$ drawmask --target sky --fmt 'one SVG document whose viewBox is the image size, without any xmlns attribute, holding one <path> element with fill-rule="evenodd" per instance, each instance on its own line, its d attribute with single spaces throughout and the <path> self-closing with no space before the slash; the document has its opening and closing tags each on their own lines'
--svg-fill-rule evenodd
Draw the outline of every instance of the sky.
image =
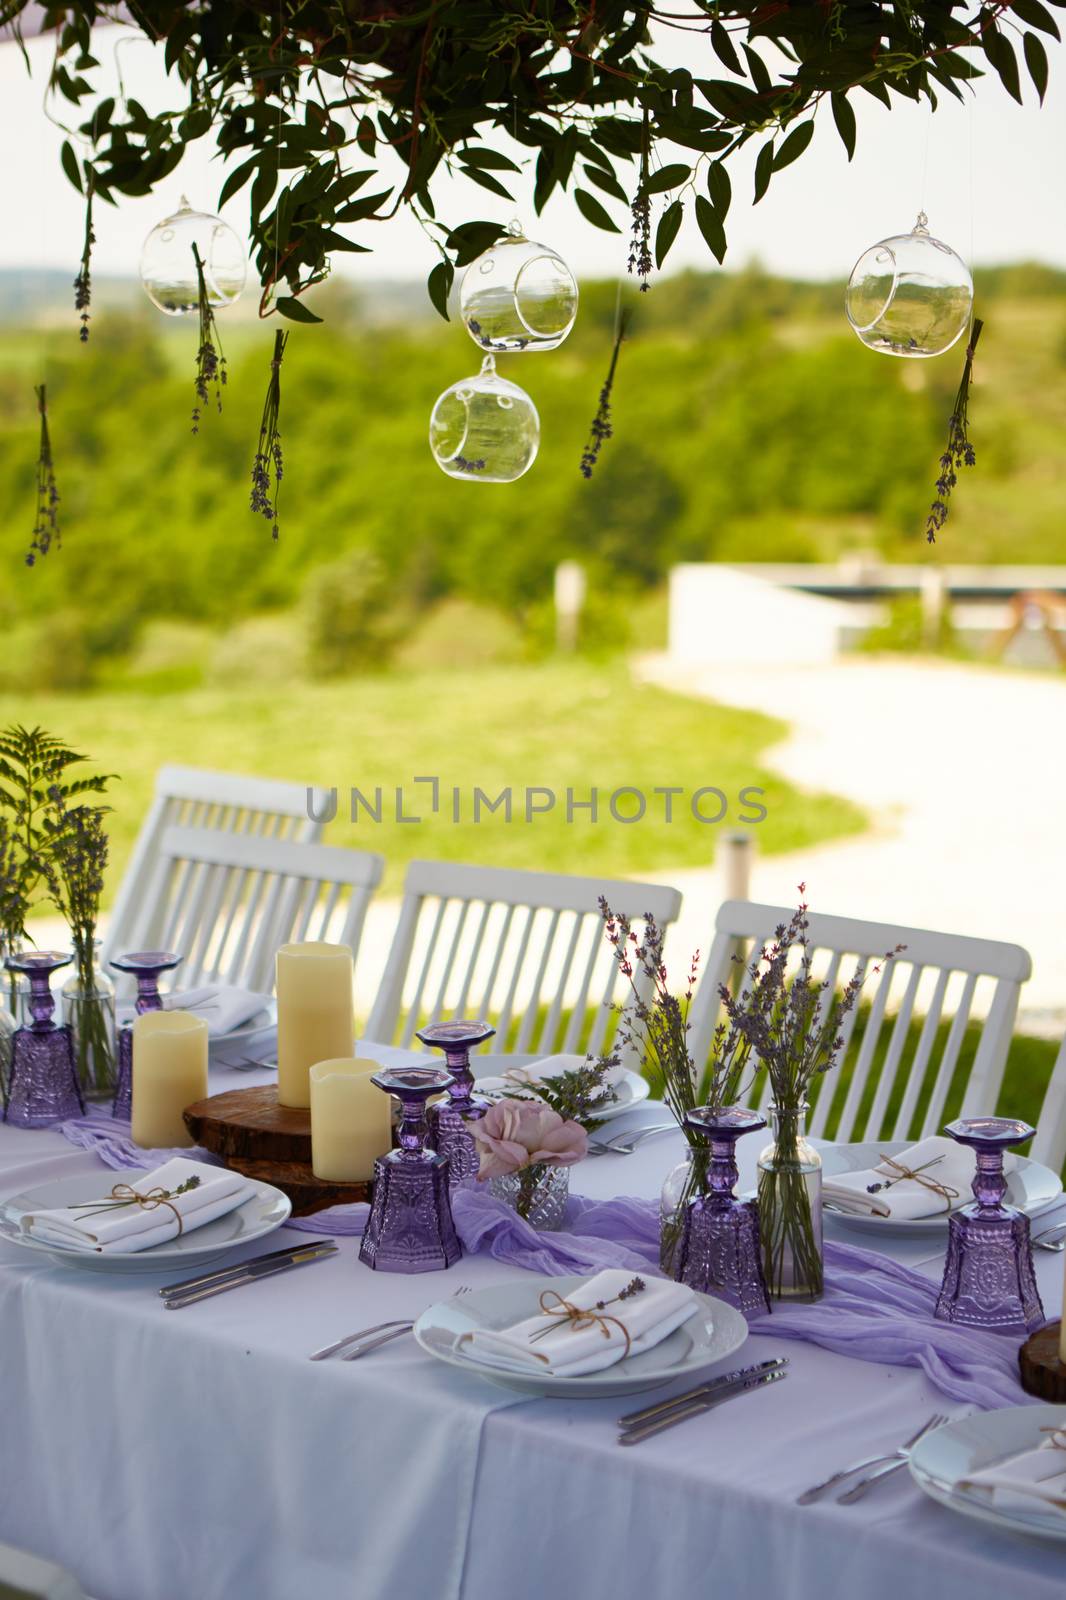
<svg viewBox="0 0 1066 1600">
<path fill-rule="evenodd" d="M 1027 82 L 1025 106 L 1018 106 L 995 81 L 982 81 L 966 107 L 945 96 L 937 113 L 896 100 L 890 113 L 865 94 L 852 96 L 860 125 L 856 156 L 850 166 L 827 109 L 819 113 L 814 141 L 802 159 L 778 175 L 759 206 L 751 206 L 751 176 L 758 140 L 730 161 L 734 192 L 726 267 L 737 267 L 752 259 L 783 275 L 845 280 L 858 256 L 877 239 L 909 230 L 919 209 L 927 210 L 932 231 L 975 265 L 1030 259 L 1066 267 L 1066 48 L 1047 39 L 1052 80 L 1043 109 Z M 30 41 L 31 77 L 15 44 L 0 44 L 0 267 L 77 267 L 84 224 L 82 202 L 60 170 L 59 150 L 63 135 L 44 114 L 43 99 L 52 47 L 49 39 Z M 556 194 L 538 219 L 531 205 L 532 176 L 516 180 L 514 206 L 458 178 L 433 184 L 438 215 L 454 223 L 474 217 L 523 220 L 528 234 L 556 248 L 580 277 L 609 277 L 625 271 L 626 236 L 605 234 L 584 221 L 570 197 Z M 135 275 L 143 237 L 157 221 L 176 208 L 183 191 L 197 209 L 214 210 L 224 171 L 203 139 L 155 195 L 98 208 L 94 268 L 99 273 Z M 336 258 L 335 270 L 353 277 L 422 278 L 437 256 L 413 219 L 403 215 L 382 226 L 365 226 L 353 235 L 373 247 L 373 254 Z M 101 92 L 113 92 L 119 69 L 128 92 L 151 109 L 169 102 L 161 50 L 130 29 L 97 29 Z M 687 216 L 667 267 L 714 266 L 691 216 Z M 675 33 L 662 40 L 669 62 L 693 65 L 694 51 L 706 51 L 705 74 L 720 75 L 708 43 Z M 247 202 L 237 197 L 224 212 L 244 236 Z M 52 109 L 61 118 L 70 108 L 58 101 Z"/>
</svg>

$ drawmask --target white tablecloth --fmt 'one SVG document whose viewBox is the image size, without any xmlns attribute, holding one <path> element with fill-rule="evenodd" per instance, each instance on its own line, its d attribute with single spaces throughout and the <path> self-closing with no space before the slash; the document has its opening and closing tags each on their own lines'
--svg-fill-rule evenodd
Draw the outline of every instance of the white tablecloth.
<svg viewBox="0 0 1066 1600">
<path fill-rule="evenodd" d="M 919 1593 L 949 1600 L 1062 1600 L 1064 1550 L 990 1532 L 926 1500 L 903 1472 L 852 1507 L 795 1504 L 796 1493 L 848 1460 L 892 1447 L 933 1412 L 959 1412 L 916 1371 L 847 1360 L 799 1343 L 753 1337 L 741 1361 L 787 1353 L 791 1378 L 628 1451 L 615 1443 L 619 1401 L 530 1401 L 433 1363 L 406 1337 L 355 1363 L 309 1363 L 309 1351 L 359 1327 L 416 1312 L 463 1284 L 475 1287 L 515 1276 L 515 1269 L 481 1257 L 463 1259 L 448 1273 L 407 1278 L 369 1272 L 349 1238 L 336 1258 L 175 1313 L 162 1309 L 155 1275 L 122 1278 L 66 1269 L 0 1243 L 0 1538 L 66 1564 L 96 1600 L 423 1600 L 542 1600 L 561 1593 L 619 1600 L 712 1593 L 729 1600 L 805 1600 L 847 1594 L 858 1600 L 896 1600 Z M 0 1128 L 0 1190 L 7 1194 L 49 1177 L 103 1169 L 54 1133 Z M 635 1157 L 589 1160 L 574 1172 L 574 1188 L 589 1195 L 653 1194 L 680 1152 L 677 1138 L 652 1140 Z M 1038 1275 L 1049 1313 L 1061 1297 L 1063 1257 L 1039 1252 Z M 228 1073 L 215 1076 L 214 1090 L 260 1079 Z M 893 1252 L 914 1265 L 929 1253 L 925 1244 Z M 750 1166 L 759 1136 L 740 1146 Z"/>
</svg>

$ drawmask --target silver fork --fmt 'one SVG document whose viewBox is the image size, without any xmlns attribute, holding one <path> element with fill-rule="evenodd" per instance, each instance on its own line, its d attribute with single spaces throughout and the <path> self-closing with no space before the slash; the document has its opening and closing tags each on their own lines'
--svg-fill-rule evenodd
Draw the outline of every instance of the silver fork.
<svg viewBox="0 0 1066 1600">
<path fill-rule="evenodd" d="M 880 1466 L 862 1478 L 849 1489 L 837 1497 L 837 1503 L 849 1505 L 861 1498 L 874 1483 L 904 1468 L 908 1462 L 913 1444 L 907 1444 L 897 1451 L 897 1459 Z M 919 1438 L 948 1421 L 946 1415 L 937 1415 L 922 1431 Z"/>
<path fill-rule="evenodd" d="M 635 1131 L 631 1130 L 605 1140 L 589 1140 L 588 1153 L 592 1155 L 619 1154 L 624 1155 L 633 1154 L 646 1138 L 677 1129 L 676 1120 L 643 1127 Z"/>
<path fill-rule="evenodd" d="M 825 1492 L 850 1475 L 881 1463 L 895 1462 L 901 1450 L 909 1450 L 915 1446 L 923 1436 L 935 1426 L 939 1426 L 946 1418 L 934 1414 L 909 1440 L 895 1450 L 877 1455 L 849 1465 L 833 1474 L 825 1480 L 813 1486 L 797 1496 L 796 1503 L 802 1505 L 810 1504 Z"/>
<path fill-rule="evenodd" d="M 1066 1251 L 1066 1221 L 1061 1221 L 1032 1236 L 1033 1244 L 1043 1249 L 1055 1252 L 1061 1252 Z"/>
<path fill-rule="evenodd" d="M 414 1319 L 399 1319 L 375 1325 L 356 1331 L 327 1346 L 313 1352 L 309 1359 L 317 1361 L 328 1359 L 339 1354 L 341 1360 L 354 1360 L 386 1343 L 411 1331 L 414 1325 Z M 453 1293 L 456 1297 L 470 1292 L 469 1286 L 459 1286 Z"/>
</svg>

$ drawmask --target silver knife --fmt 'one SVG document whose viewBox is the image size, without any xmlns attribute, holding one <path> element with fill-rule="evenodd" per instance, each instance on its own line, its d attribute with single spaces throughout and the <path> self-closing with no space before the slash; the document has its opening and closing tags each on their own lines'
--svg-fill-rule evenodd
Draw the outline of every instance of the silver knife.
<svg viewBox="0 0 1066 1600">
<path fill-rule="evenodd" d="M 625 1430 L 655 1419 L 660 1415 L 675 1408 L 710 1396 L 735 1383 L 757 1377 L 763 1373 L 788 1365 L 788 1357 L 774 1357 L 753 1365 L 722 1374 L 693 1389 L 628 1414 L 618 1419 L 618 1426 Z"/>
<path fill-rule="evenodd" d="M 325 1250 L 319 1246 L 313 1246 L 299 1252 L 287 1260 L 264 1264 L 259 1269 L 251 1268 L 243 1275 L 230 1277 L 187 1294 L 166 1299 L 163 1303 L 167 1309 L 179 1309 L 244 1285 L 285 1272 L 317 1260 L 326 1259 L 339 1254 L 335 1245 Z"/>
<path fill-rule="evenodd" d="M 311 1240 L 303 1244 L 286 1246 L 282 1249 L 246 1259 L 203 1275 L 167 1285 L 158 1289 L 159 1297 L 166 1298 L 183 1295 L 187 1292 L 230 1276 L 235 1276 L 260 1263 L 278 1261 L 302 1252 L 311 1246 Z M 332 1245 L 336 1242 L 330 1238 L 316 1236 L 313 1243 L 322 1246 Z"/>
<path fill-rule="evenodd" d="M 777 1368 L 759 1376 L 738 1382 L 726 1389 L 678 1408 L 651 1422 L 622 1432 L 618 1442 L 625 1446 L 634 1445 L 691 1418 L 713 1409 L 731 1399 L 786 1378 L 788 1374 L 785 1368 Z"/>
</svg>

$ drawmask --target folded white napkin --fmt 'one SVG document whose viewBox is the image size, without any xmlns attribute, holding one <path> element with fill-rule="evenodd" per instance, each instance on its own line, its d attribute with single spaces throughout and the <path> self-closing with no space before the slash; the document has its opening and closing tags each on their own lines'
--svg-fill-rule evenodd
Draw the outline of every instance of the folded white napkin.
<svg viewBox="0 0 1066 1600">
<path fill-rule="evenodd" d="M 547 1308 L 504 1330 L 477 1329 L 460 1336 L 459 1346 L 482 1363 L 519 1374 L 538 1373 L 559 1376 L 577 1376 L 604 1368 L 653 1348 L 696 1312 L 698 1305 L 692 1289 L 667 1280 L 638 1278 L 623 1269 L 604 1269 L 567 1294 L 566 1305 L 595 1316 L 583 1323 L 572 1318 L 547 1290 L 544 1295 Z M 644 1286 L 636 1292 L 619 1296 L 636 1282 Z"/>
<path fill-rule="evenodd" d="M 992 1467 L 977 1471 L 959 1485 L 977 1489 L 1000 1510 L 1046 1513 L 1056 1521 L 1066 1520 L 1066 1449 L 1050 1436 L 1037 1448 L 1031 1449 Z M 1066 1441 L 1066 1434 L 1058 1434 L 1060 1438 Z"/>
<path fill-rule="evenodd" d="M 947 1137 L 931 1136 L 872 1168 L 826 1176 L 823 1181 L 823 1200 L 854 1215 L 890 1217 L 901 1221 L 949 1214 L 972 1199 L 972 1186 L 976 1165 L 975 1151 Z M 1004 1161 L 1004 1172 L 1011 1173 L 1017 1161 L 1009 1152 Z M 913 1172 L 925 1168 L 917 1178 L 903 1178 L 900 1167 Z M 868 1192 L 873 1185 L 881 1186 L 874 1193 Z M 940 1193 L 934 1184 L 950 1192 Z"/>
<path fill-rule="evenodd" d="M 176 1156 L 151 1172 L 136 1177 L 129 1186 L 144 1198 L 161 1189 L 170 1197 L 168 1204 L 115 1204 L 115 1199 L 132 1198 L 119 1184 L 119 1195 L 115 1198 L 101 1185 L 97 1199 L 87 1192 L 85 1205 L 26 1212 L 20 1218 L 21 1231 L 40 1241 L 80 1251 L 124 1254 L 142 1251 L 194 1230 L 240 1206 L 255 1190 L 240 1174 Z M 175 1193 L 181 1186 L 192 1183 L 184 1193 Z M 91 1191 L 93 1179 L 86 1179 L 86 1191 Z"/>
<path fill-rule="evenodd" d="M 164 997 L 164 1010 L 186 1010 L 205 1019 L 208 1024 L 209 1035 L 213 1038 L 224 1036 L 258 1017 L 271 1003 L 271 996 L 234 986 L 224 985 L 207 985 L 192 990 L 171 992 Z"/>
<path fill-rule="evenodd" d="M 547 1056 L 528 1065 L 510 1069 L 502 1076 L 477 1076 L 477 1092 L 496 1093 L 512 1092 L 527 1087 L 534 1089 L 539 1081 L 551 1078 L 576 1069 L 585 1064 L 586 1056 L 578 1054 L 559 1053 Z M 617 1085 L 624 1076 L 624 1068 L 616 1064 L 608 1070 L 604 1081 L 611 1086 Z M 472 1061 L 476 1074 L 476 1056 Z"/>
</svg>

